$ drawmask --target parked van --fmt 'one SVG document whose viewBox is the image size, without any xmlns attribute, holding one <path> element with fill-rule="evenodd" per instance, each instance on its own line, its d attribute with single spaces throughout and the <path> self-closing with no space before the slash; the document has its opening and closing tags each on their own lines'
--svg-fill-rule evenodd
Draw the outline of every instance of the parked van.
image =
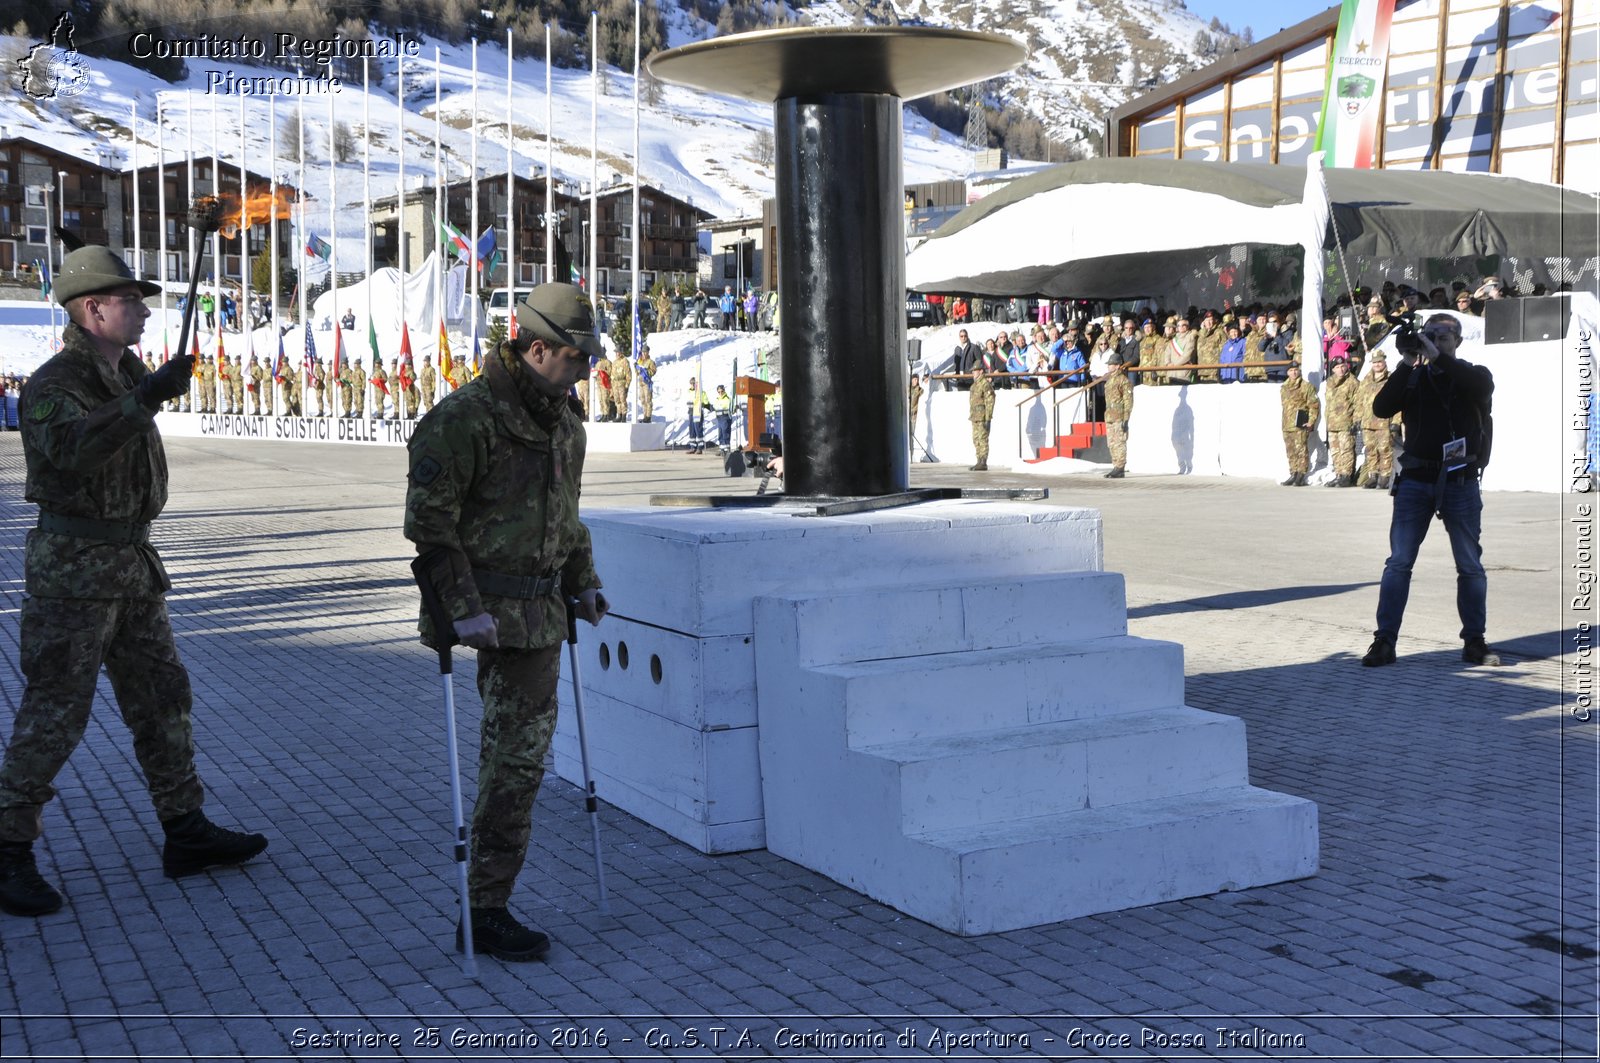
<svg viewBox="0 0 1600 1063">
<path fill-rule="evenodd" d="M 509 327 L 510 288 L 494 288 L 488 295 L 486 316 L 490 329 L 498 322 Z M 515 291 L 515 300 L 519 302 L 526 296 L 531 289 L 518 287 Z"/>
</svg>

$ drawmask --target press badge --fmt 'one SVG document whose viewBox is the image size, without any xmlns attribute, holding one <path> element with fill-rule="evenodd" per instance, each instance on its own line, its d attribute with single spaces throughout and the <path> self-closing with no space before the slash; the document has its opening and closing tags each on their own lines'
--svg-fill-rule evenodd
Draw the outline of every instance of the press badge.
<svg viewBox="0 0 1600 1063">
<path fill-rule="evenodd" d="M 1447 472 L 1453 472 L 1467 465 L 1467 441 L 1463 438 L 1456 438 L 1444 444 L 1442 450 L 1442 460 Z"/>
</svg>

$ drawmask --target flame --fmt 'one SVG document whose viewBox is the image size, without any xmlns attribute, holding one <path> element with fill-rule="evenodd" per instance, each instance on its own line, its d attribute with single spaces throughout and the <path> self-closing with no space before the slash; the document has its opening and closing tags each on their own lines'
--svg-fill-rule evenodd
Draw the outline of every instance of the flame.
<svg viewBox="0 0 1600 1063">
<path fill-rule="evenodd" d="M 274 217 L 281 219 L 291 218 L 294 200 L 292 190 L 284 186 L 277 186 L 275 193 L 259 189 L 252 191 L 241 201 L 232 197 L 227 209 L 227 223 L 241 230 L 248 224 L 264 223 Z"/>
</svg>

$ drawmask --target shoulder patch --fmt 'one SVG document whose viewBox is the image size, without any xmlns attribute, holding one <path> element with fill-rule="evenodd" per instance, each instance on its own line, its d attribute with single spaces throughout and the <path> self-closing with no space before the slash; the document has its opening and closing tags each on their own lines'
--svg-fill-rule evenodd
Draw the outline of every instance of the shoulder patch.
<svg viewBox="0 0 1600 1063">
<path fill-rule="evenodd" d="M 412 467 L 410 476 L 413 482 L 421 486 L 427 486 L 433 482 L 443 470 L 442 465 L 430 455 L 425 455 Z"/>
<path fill-rule="evenodd" d="M 54 398 L 47 398 L 34 403 L 28 411 L 29 418 L 34 421 L 45 421 L 56 411 L 58 404 Z"/>
</svg>

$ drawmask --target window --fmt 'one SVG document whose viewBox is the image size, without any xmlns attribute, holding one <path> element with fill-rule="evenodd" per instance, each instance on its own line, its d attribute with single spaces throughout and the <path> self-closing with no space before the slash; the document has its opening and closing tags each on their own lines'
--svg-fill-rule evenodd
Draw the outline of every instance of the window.
<svg viewBox="0 0 1600 1063">
<path fill-rule="evenodd" d="M 27 205 L 37 207 L 43 207 L 45 204 L 45 195 L 46 189 L 41 186 L 29 186 L 26 190 L 26 201 Z"/>
<path fill-rule="evenodd" d="M 30 244 L 43 245 L 47 243 L 47 235 L 46 228 L 42 226 L 27 226 L 27 241 Z"/>
</svg>

